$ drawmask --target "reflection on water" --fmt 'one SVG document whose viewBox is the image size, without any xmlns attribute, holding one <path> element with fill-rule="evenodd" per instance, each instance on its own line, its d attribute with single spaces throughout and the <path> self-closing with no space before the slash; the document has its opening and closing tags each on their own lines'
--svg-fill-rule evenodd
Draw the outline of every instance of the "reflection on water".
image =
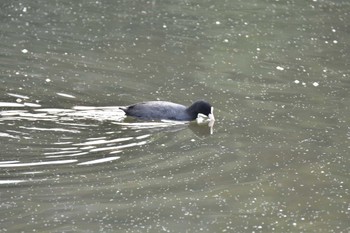
<svg viewBox="0 0 350 233">
<path fill-rule="evenodd" d="M 349 36 L 350 6 L 348 1 L 301 0 L 277 1 L 206 0 L 201 1 L 62 1 L 23 0 L 19 1 L 0 1 L 0 143 L 1 147 L 0 166 L 0 232 L 284 232 L 349 232 L 349 150 L 350 128 Z M 126 118 L 117 107 L 148 100 L 167 100 L 187 105 L 198 99 L 206 99 L 214 105 L 216 119 L 214 133 L 210 134 L 210 127 L 192 122 L 144 122 Z"/>
</svg>

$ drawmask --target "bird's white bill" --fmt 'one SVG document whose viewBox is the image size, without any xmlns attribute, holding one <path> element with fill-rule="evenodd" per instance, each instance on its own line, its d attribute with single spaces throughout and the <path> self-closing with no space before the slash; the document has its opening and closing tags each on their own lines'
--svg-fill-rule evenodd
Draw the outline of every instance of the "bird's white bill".
<svg viewBox="0 0 350 233">
<path fill-rule="evenodd" d="M 207 123 L 205 122 L 215 121 L 215 116 L 214 118 L 213 109 L 215 108 L 211 107 L 211 113 L 207 116 L 201 113 L 198 114 L 196 120 L 198 124 Z"/>
<path fill-rule="evenodd" d="M 211 131 L 210 131 L 212 135 L 213 130 L 213 126 L 215 121 L 215 118 L 213 112 L 214 108 L 212 106 L 211 108 L 211 113 L 207 116 L 203 114 L 199 113 L 197 116 L 196 120 L 197 124 L 203 124 L 208 123 L 209 128 L 210 126 Z"/>
</svg>

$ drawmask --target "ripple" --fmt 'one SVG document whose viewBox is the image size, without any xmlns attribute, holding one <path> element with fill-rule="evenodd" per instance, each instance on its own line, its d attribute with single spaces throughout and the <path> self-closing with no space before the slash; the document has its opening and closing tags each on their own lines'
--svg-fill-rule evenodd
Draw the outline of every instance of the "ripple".
<svg viewBox="0 0 350 233">
<path fill-rule="evenodd" d="M 29 99 L 29 97 L 27 96 L 22 95 L 18 94 L 11 93 L 7 93 L 8 95 L 14 97 L 24 99 Z"/>
<path fill-rule="evenodd" d="M 80 131 L 78 130 L 65 129 L 61 128 L 47 128 L 31 127 L 19 127 L 22 128 L 29 130 L 45 131 L 65 132 L 76 133 L 80 133 Z"/>
<path fill-rule="evenodd" d="M 139 146 L 147 144 L 147 141 L 140 141 L 142 142 L 138 142 L 127 144 L 117 146 L 107 147 L 92 149 L 91 148 L 90 152 L 96 152 L 112 150 L 118 150 L 130 147 Z"/>
<path fill-rule="evenodd" d="M 84 155 L 89 154 L 89 152 L 81 152 L 77 153 L 69 154 L 71 153 L 67 154 L 61 155 L 54 155 L 46 156 L 46 158 L 57 158 L 68 157 L 72 157 Z"/>
<path fill-rule="evenodd" d="M 18 163 L 16 160 L 16 163 L 4 163 L 0 164 L 0 167 L 29 167 L 36 166 L 51 165 L 64 164 L 75 163 L 79 160 L 73 159 L 69 160 L 65 160 L 53 161 L 42 161 L 38 162 L 22 163 Z"/>
<path fill-rule="evenodd" d="M 41 105 L 40 104 L 30 103 L 26 102 L 22 104 L 21 103 L 5 102 L 0 102 L 0 107 L 27 107 L 25 106 L 30 107 L 41 107 Z"/>
<path fill-rule="evenodd" d="M 69 109 L 58 108 L 14 109 L 7 109 L 0 112 L 0 123 L 6 125 L 4 132 L 0 132 L 0 138 L 14 138 L 23 140 L 26 146 L 28 144 L 39 145 L 36 147 L 29 148 L 25 146 L 19 150 L 28 153 L 24 156 L 17 159 L 11 159 L 14 155 L 18 155 L 18 149 L 14 148 L 7 151 L 2 160 L 9 160 L 0 162 L 0 168 L 13 168 L 18 174 L 14 177 L 5 177 L 1 184 L 13 184 L 21 182 L 33 182 L 37 177 L 40 181 L 52 168 L 56 169 L 60 165 L 67 168 L 72 166 L 63 166 L 66 164 L 74 164 L 73 166 L 94 165 L 104 163 L 112 162 L 121 158 L 120 154 L 129 148 L 142 146 L 148 144 L 151 140 L 153 130 L 146 132 L 138 129 L 161 129 L 172 126 L 186 126 L 189 122 L 174 122 L 170 121 L 164 122 L 122 122 L 126 115 L 118 107 L 114 106 L 99 107 L 89 106 L 76 106 Z M 8 106 L 25 107 L 24 103 L 17 103 L 2 102 L 4 106 Z M 31 175 L 31 179 L 27 180 L 25 175 Z M 24 97 L 16 96 L 12 97 L 16 97 L 24 99 Z M 25 162 L 21 160 L 25 158 Z M 30 168 L 28 172 L 26 168 Z"/>
<path fill-rule="evenodd" d="M 15 184 L 25 182 L 28 180 L 0 180 L 0 185 L 3 184 Z"/>
<path fill-rule="evenodd" d="M 11 164 L 21 162 L 16 160 L 14 161 L 0 161 L 0 165 L 3 164 Z"/>
<path fill-rule="evenodd" d="M 24 106 L 33 107 L 41 107 L 41 105 L 40 104 L 30 103 L 25 102 L 24 105 Z"/>
<path fill-rule="evenodd" d="M 98 145 L 111 143 L 120 142 L 128 141 L 133 139 L 133 137 L 129 137 L 125 138 L 120 138 L 108 140 L 102 139 L 94 140 L 81 143 L 72 144 L 75 146 L 79 146 L 94 145 Z"/>
<path fill-rule="evenodd" d="M 18 136 L 14 136 L 10 134 L 6 133 L 0 132 L 0 137 L 14 138 L 18 139 L 19 137 Z"/>
<path fill-rule="evenodd" d="M 66 151 L 52 152 L 47 152 L 43 154 L 45 155 L 55 155 L 66 154 L 77 153 L 81 151 L 76 150 L 78 151 Z"/>
<path fill-rule="evenodd" d="M 24 107 L 24 104 L 15 103 L 9 102 L 0 102 L 0 107 Z"/>
<path fill-rule="evenodd" d="M 61 93 L 55 93 L 58 95 L 63 97 L 72 98 L 77 98 L 74 96 L 69 94 Z"/>
<path fill-rule="evenodd" d="M 109 162 L 115 160 L 120 159 L 120 156 L 113 156 L 115 157 L 110 157 L 99 159 L 89 161 L 80 163 L 76 164 L 78 165 L 89 165 L 102 163 Z"/>
<path fill-rule="evenodd" d="M 159 122 L 142 122 L 130 123 L 118 122 L 114 122 L 114 124 L 127 127 L 127 128 L 142 129 L 143 129 L 162 128 L 172 126 L 181 126 L 189 124 L 189 122 L 173 121 L 163 121 Z"/>
</svg>

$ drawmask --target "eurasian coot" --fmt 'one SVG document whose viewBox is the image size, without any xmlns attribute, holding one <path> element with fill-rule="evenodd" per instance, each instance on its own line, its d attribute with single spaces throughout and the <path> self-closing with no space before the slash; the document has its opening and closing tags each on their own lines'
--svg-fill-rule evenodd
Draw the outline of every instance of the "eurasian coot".
<svg viewBox="0 0 350 233">
<path fill-rule="evenodd" d="M 166 120 L 189 121 L 195 120 L 199 114 L 203 114 L 209 117 L 209 113 L 210 115 L 213 107 L 207 102 L 203 100 L 199 100 L 195 102 L 191 106 L 187 107 L 183 105 L 165 101 L 152 101 L 139 103 L 125 107 L 119 108 L 124 111 L 126 115 L 138 118 L 150 120 L 159 120 L 163 119 Z"/>
</svg>

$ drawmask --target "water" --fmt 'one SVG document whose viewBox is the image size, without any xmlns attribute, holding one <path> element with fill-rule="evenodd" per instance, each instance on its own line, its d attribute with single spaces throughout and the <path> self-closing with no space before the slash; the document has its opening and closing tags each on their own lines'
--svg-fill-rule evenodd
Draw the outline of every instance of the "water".
<svg viewBox="0 0 350 233">
<path fill-rule="evenodd" d="M 350 128 L 349 36 L 350 6 L 348 1 L 154 1 L 1 1 L 0 6 L 0 144 L 2 149 L 0 164 L 0 232 L 349 232 L 349 150 Z M 216 121 L 211 135 L 209 126 L 194 123 L 142 122 L 126 118 L 118 107 L 146 100 L 167 100 L 187 105 L 202 97 L 215 106 Z"/>
</svg>

